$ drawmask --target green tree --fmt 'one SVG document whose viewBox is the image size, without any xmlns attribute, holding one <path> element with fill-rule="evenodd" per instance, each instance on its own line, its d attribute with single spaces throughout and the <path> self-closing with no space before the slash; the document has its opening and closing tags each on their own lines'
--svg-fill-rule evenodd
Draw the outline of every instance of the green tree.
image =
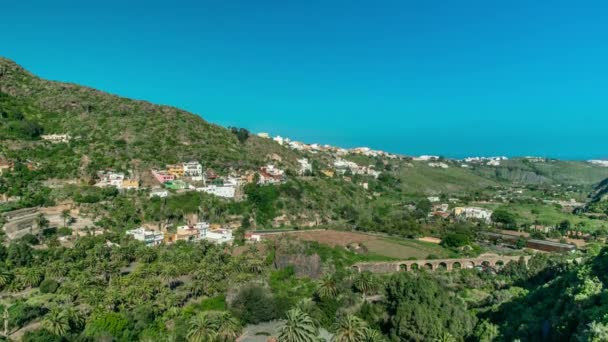
<svg viewBox="0 0 608 342">
<path fill-rule="evenodd" d="M 278 340 L 282 342 L 316 342 L 318 337 L 318 330 L 313 319 L 308 315 L 299 309 L 295 308 L 287 312 L 285 323 L 279 330 Z"/>
<path fill-rule="evenodd" d="M 338 318 L 337 322 L 333 325 L 332 329 L 334 333 L 332 340 L 334 342 L 365 342 L 367 335 L 367 324 L 361 319 L 355 316 L 350 314 L 346 314 Z"/>
<path fill-rule="evenodd" d="M 213 311 L 205 311 L 194 316 L 190 321 L 189 329 L 187 337 L 190 342 L 230 342 L 236 340 L 240 333 L 241 327 L 238 321 L 229 312 Z"/>
<path fill-rule="evenodd" d="M 500 208 L 495 210 L 492 214 L 491 218 L 493 222 L 499 223 L 504 225 L 504 226 L 508 228 L 512 228 L 516 227 L 517 223 L 516 216 L 512 213 L 508 211 L 505 209 Z"/>
<path fill-rule="evenodd" d="M 335 298 L 338 294 L 338 288 L 339 284 L 334 275 L 326 274 L 317 284 L 316 294 L 322 299 L 328 299 Z"/>
<path fill-rule="evenodd" d="M 430 275 L 422 274 L 398 273 L 391 277 L 386 287 L 386 310 L 390 316 L 389 327 L 392 336 L 401 340 L 420 341 L 427 341 L 439 338 L 447 332 L 459 341 L 472 332 L 474 326 L 475 318 L 467 309 L 466 304 L 441 287 Z"/>
<path fill-rule="evenodd" d="M 63 226 L 66 227 L 67 225 L 68 220 L 71 219 L 70 211 L 67 209 L 66 209 L 61 212 L 61 216 L 63 220 Z"/>
<path fill-rule="evenodd" d="M 3 269 L 1 269 L 0 272 L 0 289 L 1 289 L 8 285 L 11 281 L 13 277 L 12 273 L 7 270 Z"/>
<path fill-rule="evenodd" d="M 248 323 L 255 324 L 266 321 L 270 321 L 277 318 L 279 313 L 273 297 L 268 290 L 257 284 L 252 284 L 244 287 L 240 290 L 232 303 L 232 309 L 235 313 L 243 322 Z"/>
<path fill-rule="evenodd" d="M 64 312 L 59 309 L 54 308 L 45 316 L 41 323 L 42 327 L 52 333 L 59 336 L 65 336 L 69 332 L 70 328 L 69 321 Z"/>
<path fill-rule="evenodd" d="M 494 341 L 494 339 L 498 337 L 499 333 L 498 326 L 495 325 L 486 320 L 483 320 L 477 325 L 474 331 L 474 335 L 478 342 L 490 342 Z"/>
<path fill-rule="evenodd" d="M 359 292 L 365 295 L 370 295 L 378 290 L 378 285 L 377 281 L 374 277 L 370 272 L 360 272 L 355 278 L 353 282 L 354 288 Z"/>
</svg>

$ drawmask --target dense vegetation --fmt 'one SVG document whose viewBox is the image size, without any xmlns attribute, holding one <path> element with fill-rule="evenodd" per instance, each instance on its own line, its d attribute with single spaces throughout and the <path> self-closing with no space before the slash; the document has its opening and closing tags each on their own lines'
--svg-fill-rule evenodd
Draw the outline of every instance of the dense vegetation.
<svg viewBox="0 0 608 342">
<path fill-rule="evenodd" d="M 182 243 L 154 248 L 114 235 L 82 238 L 70 249 L 50 244 L 49 249 L 35 250 L 25 241 L 13 243 L 1 250 L 0 281 L 4 295 L 1 304 L 9 312 L 9 332 L 39 321 L 41 329 L 24 333 L 24 341 L 115 339 L 119 341 L 150 340 L 233 341 L 246 325 L 286 318 L 285 326 L 276 332 L 286 340 L 309 341 L 322 330 L 331 332 L 340 341 L 392 340 L 396 341 L 463 340 L 479 341 L 548 340 L 602 340 L 606 337 L 605 318 L 608 313 L 606 278 L 608 267 L 608 248 L 578 265 L 571 260 L 540 255 L 533 257 L 526 266 L 523 262 L 512 262 L 496 272 L 492 269 L 429 273 L 424 270 L 381 276 L 365 273 L 352 273 L 341 263 L 352 258 L 348 252 L 331 253 L 332 258 L 317 245 L 285 240 L 250 248 L 238 256 L 232 255 L 229 249 L 203 243 Z M 323 267 L 328 272 L 318 280 L 296 275 L 299 264 L 276 269 L 276 260 L 282 253 L 309 255 L 320 253 Z M 292 336 L 298 328 L 310 334 L 310 339 Z M 347 331 L 361 337 L 353 340 L 339 339 Z"/>
</svg>

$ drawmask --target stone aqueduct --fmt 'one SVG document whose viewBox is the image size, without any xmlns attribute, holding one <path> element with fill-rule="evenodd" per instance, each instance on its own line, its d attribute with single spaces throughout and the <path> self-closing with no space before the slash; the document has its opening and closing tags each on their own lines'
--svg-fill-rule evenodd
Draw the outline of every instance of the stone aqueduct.
<svg viewBox="0 0 608 342">
<path fill-rule="evenodd" d="M 512 261 L 516 261 L 522 260 L 526 265 L 531 256 L 503 256 L 494 255 L 490 256 L 481 256 L 477 258 L 436 259 L 428 260 L 414 260 L 383 262 L 368 262 L 356 263 L 351 267 L 358 272 L 368 271 L 374 273 L 387 273 L 405 271 L 410 271 L 420 269 L 437 270 L 441 269 L 449 271 L 455 269 L 466 268 L 485 267 L 500 268 L 508 263 Z"/>
</svg>

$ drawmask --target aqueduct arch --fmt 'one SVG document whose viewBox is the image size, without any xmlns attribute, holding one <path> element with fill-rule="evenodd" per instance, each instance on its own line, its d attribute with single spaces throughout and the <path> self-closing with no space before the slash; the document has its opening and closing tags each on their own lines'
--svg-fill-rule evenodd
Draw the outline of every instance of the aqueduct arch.
<svg viewBox="0 0 608 342">
<path fill-rule="evenodd" d="M 384 273 L 414 271 L 421 269 L 428 269 L 429 271 L 442 270 L 450 271 L 454 269 L 472 269 L 476 267 L 501 268 L 510 262 L 515 262 L 522 260 L 526 265 L 531 256 L 510 256 L 488 255 L 484 255 L 478 258 L 432 259 L 434 260 L 411 260 L 391 262 L 369 262 L 357 263 L 351 267 L 354 272 L 360 272 L 367 271 L 375 273 Z"/>
</svg>

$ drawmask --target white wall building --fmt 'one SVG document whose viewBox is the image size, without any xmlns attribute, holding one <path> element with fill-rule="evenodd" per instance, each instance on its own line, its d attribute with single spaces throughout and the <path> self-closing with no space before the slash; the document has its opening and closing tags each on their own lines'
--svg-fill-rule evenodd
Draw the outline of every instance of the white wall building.
<svg viewBox="0 0 608 342">
<path fill-rule="evenodd" d="M 46 135 L 40 135 L 41 139 L 55 143 L 67 142 L 71 139 L 70 135 L 66 134 L 50 134 Z"/>
<path fill-rule="evenodd" d="M 490 223 L 493 211 L 488 209 L 476 207 L 462 207 L 460 208 L 455 208 L 455 215 L 458 216 L 463 217 L 467 219 L 476 219 L 483 220 Z"/>
<path fill-rule="evenodd" d="M 428 163 L 428 165 L 429 167 L 438 168 L 446 169 L 449 168 L 449 165 L 445 163 L 441 162 L 432 162 Z"/>
<path fill-rule="evenodd" d="M 298 174 L 301 175 L 301 176 L 312 172 L 312 166 L 308 159 L 306 158 L 301 158 L 303 159 L 298 159 L 299 167 Z"/>
<path fill-rule="evenodd" d="M 189 162 L 183 163 L 184 175 L 184 176 L 189 177 L 193 180 L 198 181 L 202 181 L 203 179 L 203 168 L 201 164 L 199 162 L 195 161 L 191 161 Z"/>
<path fill-rule="evenodd" d="M 231 185 L 225 185 L 219 186 L 214 184 L 199 188 L 195 189 L 200 192 L 204 192 L 210 194 L 220 197 L 227 198 L 234 198 L 236 193 L 236 187 L 235 187 Z"/>
<path fill-rule="evenodd" d="M 152 189 L 150 192 L 149 196 L 150 198 L 154 197 L 167 198 L 169 193 L 168 190 L 160 188 L 156 188 L 158 189 Z"/>
<path fill-rule="evenodd" d="M 588 162 L 595 165 L 606 167 L 608 167 L 608 160 L 589 160 Z"/>
<path fill-rule="evenodd" d="M 207 231 L 205 239 L 212 242 L 217 243 L 226 243 L 231 244 L 233 240 L 232 231 L 228 229 L 219 229 L 215 230 Z"/>
<path fill-rule="evenodd" d="M 122 187 L 125 177 L 124 173 L 118 172 L 106 171 L 108 172 L 100 171 L 98 174 L 99 181 L 94 185 L 98 187 L 102 187 L 113 186 L 120 189 Z"/>
<path fill-rule="evenodd" d="M 196 224 L 194 228 L 199 231 L 199 239 L 206 239 L 207 235 L 207 234 L 209 231 L 210 224 L 207 222 L 202 221 L 197 223 Z"/>
<path fill-rule="evenodd" d="M 141 227 L 136 229 L 126 231 L 126 234 L 132 236 L 136 240 L 144 242 L 148 246 L 156 246 L 162 244 L 164 237 L 164 233 L 150 230 L 146 230 L 145 228 Z"/>
</svg>

